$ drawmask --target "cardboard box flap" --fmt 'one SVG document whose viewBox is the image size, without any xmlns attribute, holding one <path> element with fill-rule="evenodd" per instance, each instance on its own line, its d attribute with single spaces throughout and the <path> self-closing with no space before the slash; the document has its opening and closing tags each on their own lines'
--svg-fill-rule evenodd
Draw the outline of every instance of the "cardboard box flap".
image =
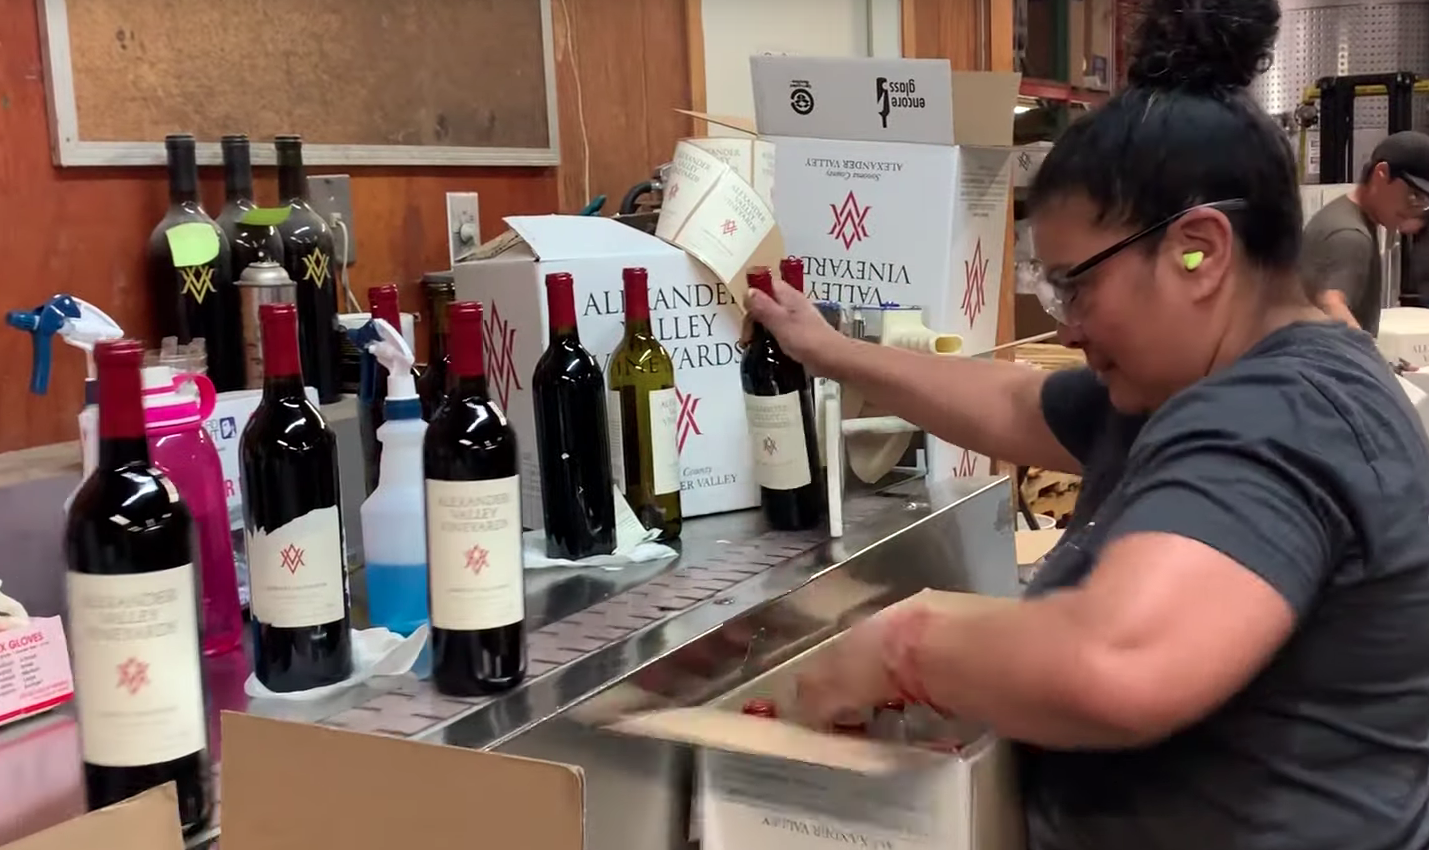
<svg viewBox="0 0 1429 850">
<path fill-rule="evenodd" d="M 947 60 L 919 59 L 801 57 L 752 55 L 751 60 L 757 127 L 765 135 L 840 140 L 1000 146 L 1012 144 L 1012 123 L 1021 75 L 1009 72 L 953 72 Z"/>
<path fill-rule="evenodd" d="M 754 120 L 731 116 L 716 115 L 679 108 L 674 108 L 675 112 L 689 117 L 741 133 L 753 136 L 758 134 L 757 124 Z"/>
<path fill-rule="evenodd" d="M 1021 74 L 1006 72 L 957 72 L 951 74 L 952 92 L 953 136 L 955 144 L 977 146 L 1009 146 L 1013 144 L 1014 113 L 1021 82 Z"/>
<path fill-rule="evenodd" d="M 505 222 L 527 245 L 538 260 L 556 262 L 576 259 L 629 256 L 673 250 L 654 237 L 610 218 L 594 216 L 545 215 L 541 216 L 515 216 L 504 218 Z"/>
<path fill-rule="evenodd" d="M 610 731 L 665 740 L 729 752 L 787 759 L 803 763 L 842 769 L 869 775 L 884 775 L 928 765 L 943 757 L 931 753 L 890 746 L 876 741 L 821 733 L 788 722 L 748 716 L 730 711 L 711 708 L 697 707 L 665 710 L 623 718 L 607 727 Z"/>
<path fill-rule="evenodd" d="M 414 846 L 463 847 L 472 845 L 547 850 L 582 850 L 584 842 L 584 776 L 577 767 L 225 712 L 222 718 L 224 751 L 222 764 L 223 850 L 309 850 L 314 847 L 377 850 Z"/>
<path fill-rule="evenodd" d="M 7 850 L 110 850 L 115 847 L 139 850 L 183 850 L 184 844 L 178 813 L 177 793 L 174 784 L 168 783 L 127 800 L 64 822 L 5 846 Z"/>
</svg>

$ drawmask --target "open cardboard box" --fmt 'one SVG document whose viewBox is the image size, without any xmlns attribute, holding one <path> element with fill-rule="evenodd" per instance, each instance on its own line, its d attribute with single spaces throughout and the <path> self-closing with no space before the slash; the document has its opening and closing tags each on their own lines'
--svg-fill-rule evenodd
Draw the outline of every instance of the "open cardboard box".
<svg viewBox="0 0 1429 850">
<path fill-rule="evenodd" d="M 704 706 L 653 712 L 624 718 L 607 727 L 617 732 L 690 744 L 702 748 L 697 787 L 698 833 L 707 850 L 797 850 L 855 843 L 895 850 L 930 847 L 939 850 L 1021 850 L 1025 843 L 1024 818 L 1016 783 L 1014 755 L 1008 743 L 986 733 L 964 738 L 966 746 L 956 755 L 820 733 L 788 722 L 744 716 L 739 710 L 747 699 L 771 698 L 782 706 L 792 705 L 798 669 L 838 640 L 836 636 Z M 1011 599 L 929 590 L 919 597 L 950 613 L 972 615 L 1019 602 Z"/>
<path fill-rule="evenodd" d="M 464 847 L 478 844 L 510 850 L 582 850 L 584 841 L 584 782 L 581 770 L 571 766 L 229 713 L 223 714 L 224 758 L 222 765 L 222 850 L 311 850 L 316 847 L 349 850 L 389 850 L 396 847 Z M 85 815 L 9 845 L 10 850 L 183 850 L 174 788 L 168 784 L 124 802 Z"/>
</svg>

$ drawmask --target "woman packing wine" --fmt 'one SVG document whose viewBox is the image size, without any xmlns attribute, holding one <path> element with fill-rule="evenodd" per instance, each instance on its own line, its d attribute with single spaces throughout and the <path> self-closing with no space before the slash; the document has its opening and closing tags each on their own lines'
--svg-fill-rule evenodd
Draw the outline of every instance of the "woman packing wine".
<svg viewBox="0 0 1429 850">
<path fill-rule="evenodd" d="M 857 625 L 800 683 L 800 710 L 817 722 L 900 695 L 984 724 L 1019 744 L 1030 844 L 1035 849 L 1423 848 L 1429 845 L 1429 453 L 1420 426 L 1369 336 L 1329 320 L 1307 300 L 1294 274 L 1303 220 L 1288 140 L 1244 91 L 1267 63 L 1280 19 L 1275 0 L 1157 0 L 1148 4 L 1131 60 L 1128 89 L 1068 129 L 1046 160 L 1029 195 L 1042 303 L 1059 320 L 1062 342 L 1085 351 L 1089 369 L 1048 374 L 1007 363 L 940 358 L 846 340 L 788 287 L 750 296 L 750 313 L 814 373 L 832 377 L 946 440 L 1004 460 L 1083 474 L 1083 490 L 1065 539 L 1044 561 L 1026 600 L 988 613 L 953 617 L 909 600 Z"/>
</svg>

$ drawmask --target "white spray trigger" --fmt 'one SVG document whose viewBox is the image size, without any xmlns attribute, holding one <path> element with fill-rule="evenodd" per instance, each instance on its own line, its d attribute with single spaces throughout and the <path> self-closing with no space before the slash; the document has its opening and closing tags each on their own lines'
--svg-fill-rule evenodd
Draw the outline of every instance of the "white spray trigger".
<svg viewBox="0 0 1429 850">
<path fill-rule="evenodd" d="M 390 323 L 383 319 L 374 318 L 371 323 L 378 336 L 377 340 L 369 344 L 367 349 L 388 371 L 387 401 L 417 399 L 417 395 L 412 372 L 415 361 L 415 356 L 405 339 Z"/>
</svg>

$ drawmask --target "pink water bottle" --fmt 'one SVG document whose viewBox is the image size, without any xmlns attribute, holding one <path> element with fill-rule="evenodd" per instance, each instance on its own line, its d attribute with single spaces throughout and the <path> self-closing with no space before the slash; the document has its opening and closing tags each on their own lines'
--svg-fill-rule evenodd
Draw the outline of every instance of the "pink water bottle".
<svg viewBox="0 0 1429 850">
<path fill-rule="evenodd" d="M 203 422 L 214 409 L 215 391 L 207 376 L 177 373 L 169 366 L 153 366 L 143 369 L 144 401 L 147 436 L 153 463 L 167 474 L 192 513 L 197 542 L 202 590 L 202 645 L 205 656 L 224 654 L 240 646 L 243 628 L 237 579 L 221 461 Z M 186 383 L 192 384 L 198 395 L 179 389 Z"/>
</svg>

